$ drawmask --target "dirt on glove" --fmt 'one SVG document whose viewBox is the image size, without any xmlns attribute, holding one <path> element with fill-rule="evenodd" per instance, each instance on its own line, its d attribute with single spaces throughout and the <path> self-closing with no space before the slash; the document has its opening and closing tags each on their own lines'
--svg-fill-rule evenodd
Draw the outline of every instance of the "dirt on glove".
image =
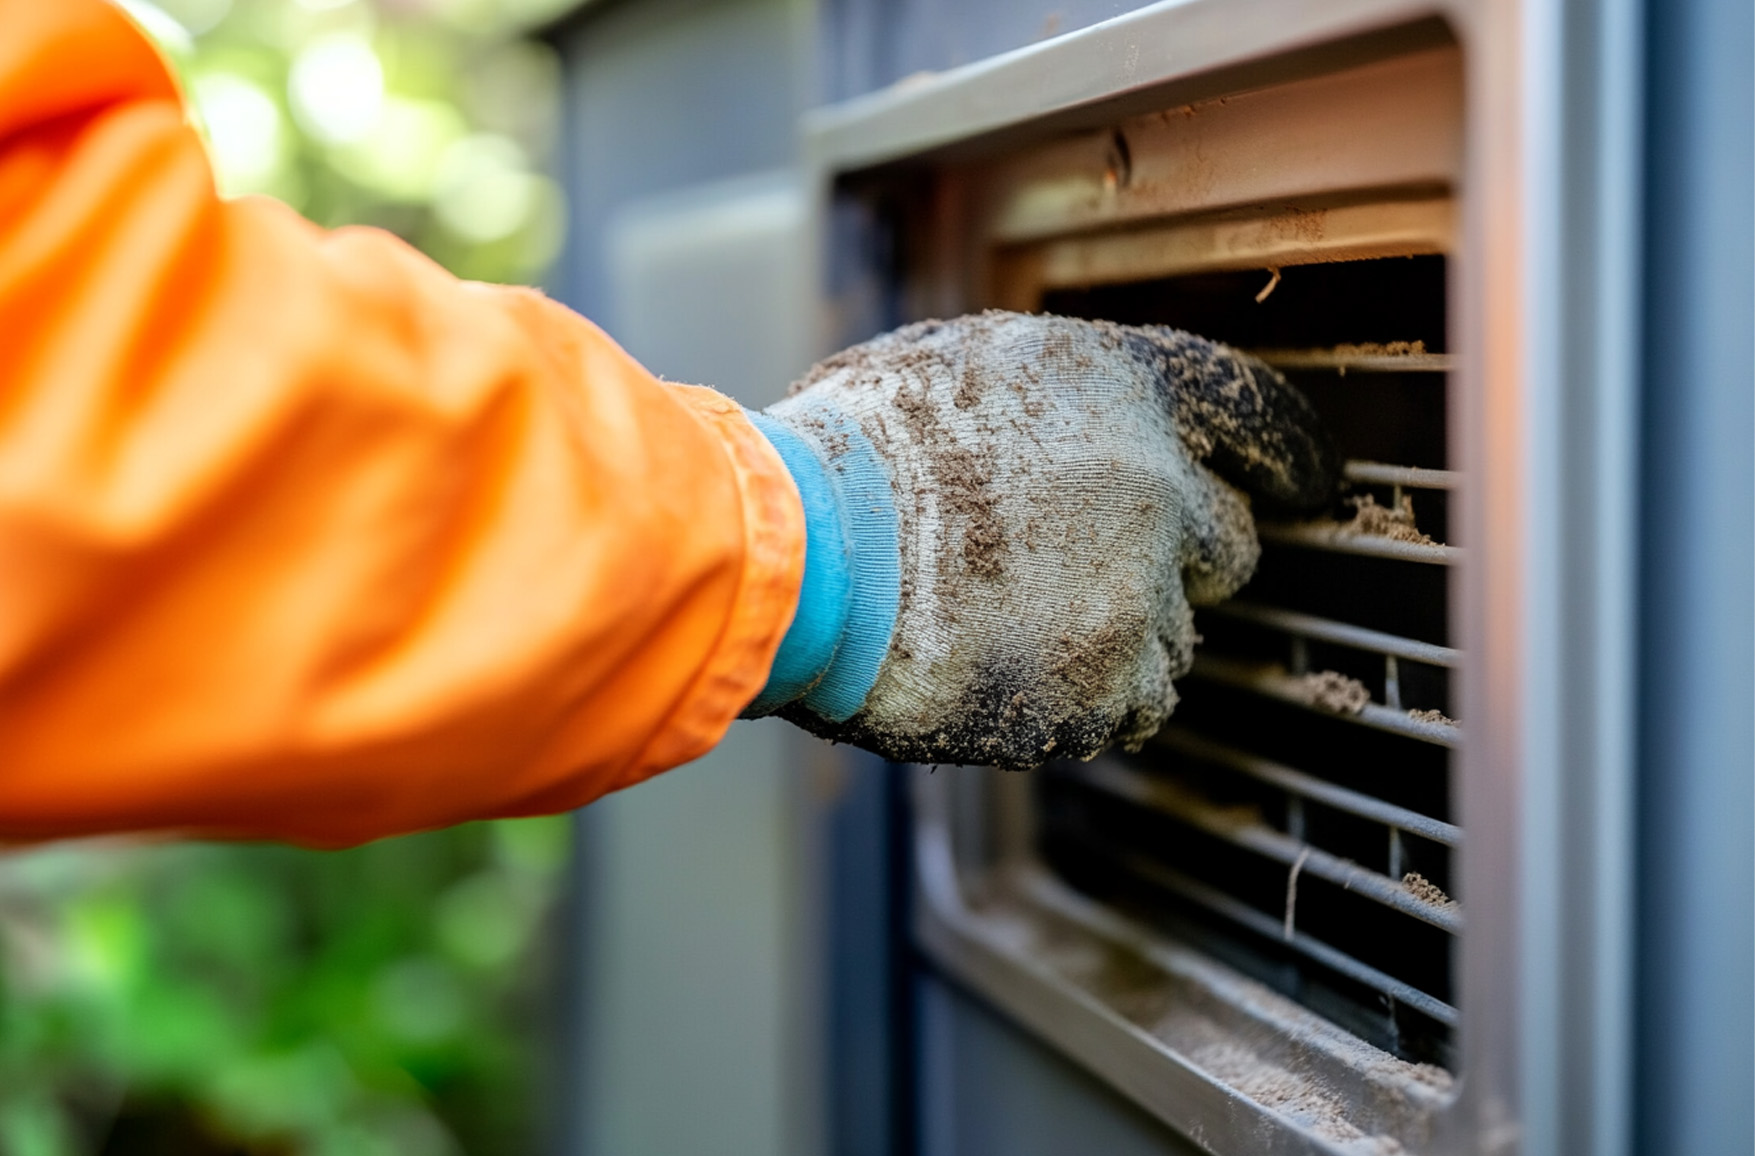
<svg viewBox="0 0 1755 1156">
<path fill-rule="evenodd" d="M 1177 701 L 1172 681 L 1190 666 L 1196 637 L 1189 603 L 1226 597 L 1251 576 L 1258 553 L 1248 501 L 1229 481 L 1288 506 L 1309 507 L 1332 495 L 1338 470 L 1306 401 L 1267 368 L 1186 333 L 991 312 L 982 316 L 912 325 L 820 362 L 770 413 L 809 434 L 813 409 L 826 405 L 857 422 L 892 471 L 902 572 L 900 609 L 888 657 L 865 707 L 846 722 L 830 722 L 797 705 L 781 714 L 822 736 L 863 746 L 898 761 L 1031 767 L 1058 756 L 1088 757 L 1114 743 L 1136 746 L 1158 729 Z"/>
</svg>

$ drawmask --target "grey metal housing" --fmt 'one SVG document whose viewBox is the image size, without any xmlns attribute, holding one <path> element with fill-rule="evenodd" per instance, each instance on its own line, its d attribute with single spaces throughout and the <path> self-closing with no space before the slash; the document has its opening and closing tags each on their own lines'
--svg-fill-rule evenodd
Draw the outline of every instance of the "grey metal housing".
<svg viewBox="0 0 1755 1156">
<path fill-rule="evenodd" d="M 1452 291 L 1460 380 L 1452 426 L 1466 490 L 1458 598 L 1468 741 L 1462 746 L 1462 1093 L 1429 1109 L 1434 1153 L 1745 1153 L 1755 1146 L 1755 493 L 1750 10 L 1729 0 L 1483 3 L 1386 0 L 1181 0 L 1137 8 L 1086 0 L 1050 11 L 960 0 L 826 3 L 819 12 L 786 0 L 604 0 L 556 31 L 570 71 L 569 181 L 575 212 L 563 293 L 661 371 L 731 385 L 756 402 L 837 339 L 898 320 L 888 254 L 830 199 L 838 175 L 911 159 L 977 154 L 1174 103 L 1220 74 L 1235 91 L 1386 50 L 1440 18 L 1460 45 L 1467 72 L 1461 238 Z M 733 741 L 718 766 L 762 785 L 710 814 L 706 794 L 726 787 L 712 766 L 685 771 L 663 804 L 615 800 L 583 814 L 581 1089 L 567 1152 L 1059 1152 L 1100 1135 L 1107 1150 L 1252 1152 L 1329 1150 L 1116 1026 L 1014 960 L 971 956 L 929 904 L 954 867 L 911 835 L 944 819 L 945 784 L 899 798 L 893 770 L 841 760 L 758 727 Z M 696 260 L 727 287 L 760 261 L 759 292 L 697 293 L 671 317 L 660 304 L 693 282 Z M 1220 984 L 1199 960 L 1166 949 L 1165 969 L 1190 988 Z M 725 940 L 714 914 L 746 905 L 765 913 L 756 933 Z M 652 265 L 663 238 L 686 226 L 701 247 Z M 1035 1105 L 1028 1129 L 1001 1119 L 1023 1086 Z M 645 950 L 667 953 L 663 969 L 639 968 Z M 605 1064 L 648 1076 L 605 1080 Z"/>
</svg>

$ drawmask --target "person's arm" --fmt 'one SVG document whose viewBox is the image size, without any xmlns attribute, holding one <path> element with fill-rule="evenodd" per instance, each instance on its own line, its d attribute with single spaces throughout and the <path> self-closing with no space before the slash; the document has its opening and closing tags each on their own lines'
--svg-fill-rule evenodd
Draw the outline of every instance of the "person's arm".
<svg viewBox="0 0 1755 1156">
<path fill-rule="evenodd" d="M 0 839 L 153 828 L 339 844 L 469 819 L 571 808 L 703 753 L 761 688 L 798 596 L 804 549 L 803 510 L 781 460 L 731 401 L 709 391 L 659 383 L 589 323 L 534 292 L 461 283 L 389 235 L 363 229 L 325 233 L 270 199 L 221 200 L 163 62 L 104 0 L 0 0 Z"/>
</svg>

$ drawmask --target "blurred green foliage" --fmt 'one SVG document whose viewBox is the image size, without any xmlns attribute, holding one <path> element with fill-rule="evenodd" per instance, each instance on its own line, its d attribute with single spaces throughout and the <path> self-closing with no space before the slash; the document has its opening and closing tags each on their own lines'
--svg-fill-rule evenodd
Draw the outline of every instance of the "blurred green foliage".
<svg viewBox="0 0 1755 1156">
<path fill-rule="evenodd" d="M 9 1156 L 143 1150 L 129 1138 L 161 1137 L 155 1150 L 433 1156 L 530 1150 L 545 1057 L 544 932 L 569 848 L 565 816 L 469 826 L 326 853 L 266 845 L 78 844 L 14 854 L 0 862 L 0 1147 Z M 188 1137 L 168 1149 L 161 1136 L 175 1124 Z"/>
<path fill-rule="evenodd" d="M 529 1152 L 545 1060 L 547 928 L 567 854 L 568 820 L 558 818 L 466 826 L 330 854 L 263 845 L 83 843 L 0 856 L 0 1154 L 26 1156 L 137 1152 L 417 1156 Z M 391 228 L 464 277 L 534 283 L 560 247 L 565 205 L 547 175 L 559 109 L 559 64 L 527 30 L 571 4 L 562 0 L 125 0 L 174 62 L 207 138 L 224 193 L 277 195 L 323 225 L 366 223 Z"/>
<path fill-rule="evenodd" d="M 263 193 L 279 197 L 322 225 L 375 224 L 399 233 L 464 277 L 525 283 L 537 279 L 557 254 L 564 230 L 564 201 L 557 184 L 543 173 L 552 156 L 559 113 L 560 66 L 552 48 L 526 35 L 530 27 L 572 5 L 575 0 L 125 0 L 125 5 L 158 40 L 176 65 L 210 148 L 223 190 L 230 194 Z"/>
</svg>

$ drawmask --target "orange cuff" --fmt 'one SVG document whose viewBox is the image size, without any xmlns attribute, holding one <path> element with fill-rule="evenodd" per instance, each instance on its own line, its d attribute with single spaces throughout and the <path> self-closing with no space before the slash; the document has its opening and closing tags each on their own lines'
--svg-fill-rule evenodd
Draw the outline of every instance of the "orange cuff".
<svg viewBox="0 0 1755 1156">
<path fill-rule="evenodd" d="M 624 787 L 701 756 L 719 741 L 742 710 L 759 694 L 796 608 L 805 561 L 805 517 L 800 495 L 780 456 L 731 399 L 707 387 L 667 384 L 699 419 L 716 429 L 731 458 L 742 502 L 746 556 L 742 580 L 733 609 L 713 651 L 677 707 L 677 711 L 636 760 Z"/>
</svg>

